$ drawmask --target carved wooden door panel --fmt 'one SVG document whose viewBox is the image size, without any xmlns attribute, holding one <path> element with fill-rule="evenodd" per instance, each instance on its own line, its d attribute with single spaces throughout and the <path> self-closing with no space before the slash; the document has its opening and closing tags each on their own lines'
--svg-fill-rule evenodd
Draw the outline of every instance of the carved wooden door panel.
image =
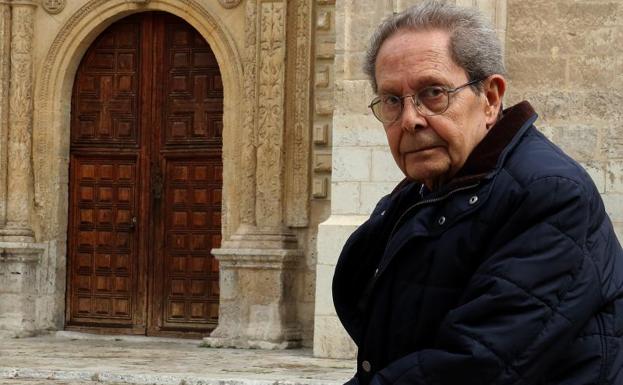
<svg viewBox="0 0 623 385">
<path fill-rule="evenodd" d="M 220 245 L 222 173 L 222 132 L 223 88 L 216 58 L 203 38 L 189 25 L 176 17 L 168 16 L 158 25 L 157 36 L 164 40 L 156 46 L 163 47 L 164 55 L 157 69 L 163 81 L 156 105 L 161 106 L 157 121 L 161 124 L 158 151 L 153 154 L 153 161 L 162 172 L 162 191 L 157 191 L 156 239 L 157 249 L 153 290 L 152 327 L 163 332 L 181 330 L 202 333 L 215 326 L 218 318 L 218 268 L 216 260 L 208 251 Z"/>
<path fill-rule="evenodd" d="M 222 178 L 222 86 L 218 66 L 209 45 L 193 28 L 181 19 L 162 13 L 145 13 L 132 16 L 115 23 L 100 35 L 84 55 L 75 79 L 72 101 L 68 245 L 67 328 L 119 333 L 152 334 L 206 333 L 215 327 L 218 316 L 218 267 L 209 249 L 219 246 Z"/>
</svg>

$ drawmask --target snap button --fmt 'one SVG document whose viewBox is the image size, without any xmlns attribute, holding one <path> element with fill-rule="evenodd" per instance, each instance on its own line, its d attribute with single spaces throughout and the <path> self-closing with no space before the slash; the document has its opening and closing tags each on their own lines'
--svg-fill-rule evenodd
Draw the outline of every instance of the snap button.
<svg viewBox="0 0 623 385">
<path fill-rule="evenodd" d="M 376 277 L 377 276 L 379 272 L 379 268 L 376 268 L 374 272 L 374 276 Z"/>
<path fill-rule="evenodd" d="M 472 205 L 478 202 L 478 196 L 472 196 L 469 200 L 469 204 Z"/>
<path fill-rule="evenodd" d="M 379 214 L 382 216 L 384 216 L 386 211 L 384 210 Z"/>
<path fill-rule="evenodd" d="M 443 226 L 446 221 L 446 218 L 443 216 L 442 216 L 438 219 L 438 223 L 441 227 L 442 224 Z"/>
<path fill-rule="evenodd" d="M 366 360 L 362 362 L 362 369 L 366 372 L 370 372 L 372 368 L 370 362 Z"/>
</svg>

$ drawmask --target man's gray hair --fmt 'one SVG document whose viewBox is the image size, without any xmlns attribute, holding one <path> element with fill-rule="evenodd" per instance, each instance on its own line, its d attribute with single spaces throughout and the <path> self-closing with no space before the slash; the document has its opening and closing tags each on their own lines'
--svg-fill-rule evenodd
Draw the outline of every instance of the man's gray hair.
<svg viewBox="0 0 623 385">
<path fill-rule="evenodd" d="M 485 78 L 494 74 L 505 74 L 504 61 L 501 44 L 490 22 L 476 8 L 467 8 L 436 1 L 426 1 L 409 8 L 384 20 L 377 28 L 371 39 L 364 63 L 364 72 L 369 76 L 374 92 L 378 91 L 375 75 L 375 65 L 378 53 L 383 42 L 399 30 L 411 30 L 415 31 L 438 30 L 450 32 L 450 39 L 449 48 L 452 59 L 465 70 L 470 81 Z M 482 85 L 478 83 L 474 88 L 477 92 Z"/>
</svg>

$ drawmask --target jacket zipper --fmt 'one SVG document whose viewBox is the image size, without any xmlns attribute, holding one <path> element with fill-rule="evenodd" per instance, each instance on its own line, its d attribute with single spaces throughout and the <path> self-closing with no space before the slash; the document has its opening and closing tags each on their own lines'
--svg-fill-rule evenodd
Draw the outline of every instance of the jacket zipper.
<svg viewBox="0 0 623 385">
<path fill-rule="evenodd" d="M 391 232 L 387 242 L 388 246 L 395 232 L 395 231 L 405 216 L 413 209 L 420 206 L 445 200 L 446 199 L 455 193 L 477 187 L 481 183 L 479 182 L 473 184 L 454 189 L 441 196 L 420 201 L 412 205 L 404 211 L 402 215 L 398 219 Z M 368 300 L 380 272 L 381 265 L 379 264 L 367 284 L 358 303 L 358 307 L 362 312 L 366 310 Z"/>
<path fill-rule="evenodd" d="M 402 215 L 399 217 L 391 231 L 388 240 L 388 245 L 393 237 L 395 231 L 400 224 L 404 217 L 413 209 L 420 206 L 428 204 L 442 201 L 446 199 L 455 193 L 476 187 L 480 184 L 479 182 L 474 184 L 466 186 L 461 187 L 450 191 L 444 195 L 439 197 L 423 200 L 412 205 L 404 211 Z"/>
</svg>

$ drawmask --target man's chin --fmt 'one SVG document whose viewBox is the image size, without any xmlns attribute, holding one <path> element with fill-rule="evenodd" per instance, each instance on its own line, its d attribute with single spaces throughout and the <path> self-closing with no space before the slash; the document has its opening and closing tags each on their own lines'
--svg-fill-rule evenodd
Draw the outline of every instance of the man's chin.
<svg viewBox="0 0 623 385">
<path fill-rule="evenodd" d="M 432 167 L 422 168 L 421 166 L 414 169 L 406 168 L 405 173 L 406 177 L 412 180 L 420 183 L 424 183 L 429 189 L 434 190 L 438 186 L 442 184 L 447 180 L 447 176 L 449 171 L 449 167 L 445 166 L 438 165 L 438 167 Z"/>
</svg>

